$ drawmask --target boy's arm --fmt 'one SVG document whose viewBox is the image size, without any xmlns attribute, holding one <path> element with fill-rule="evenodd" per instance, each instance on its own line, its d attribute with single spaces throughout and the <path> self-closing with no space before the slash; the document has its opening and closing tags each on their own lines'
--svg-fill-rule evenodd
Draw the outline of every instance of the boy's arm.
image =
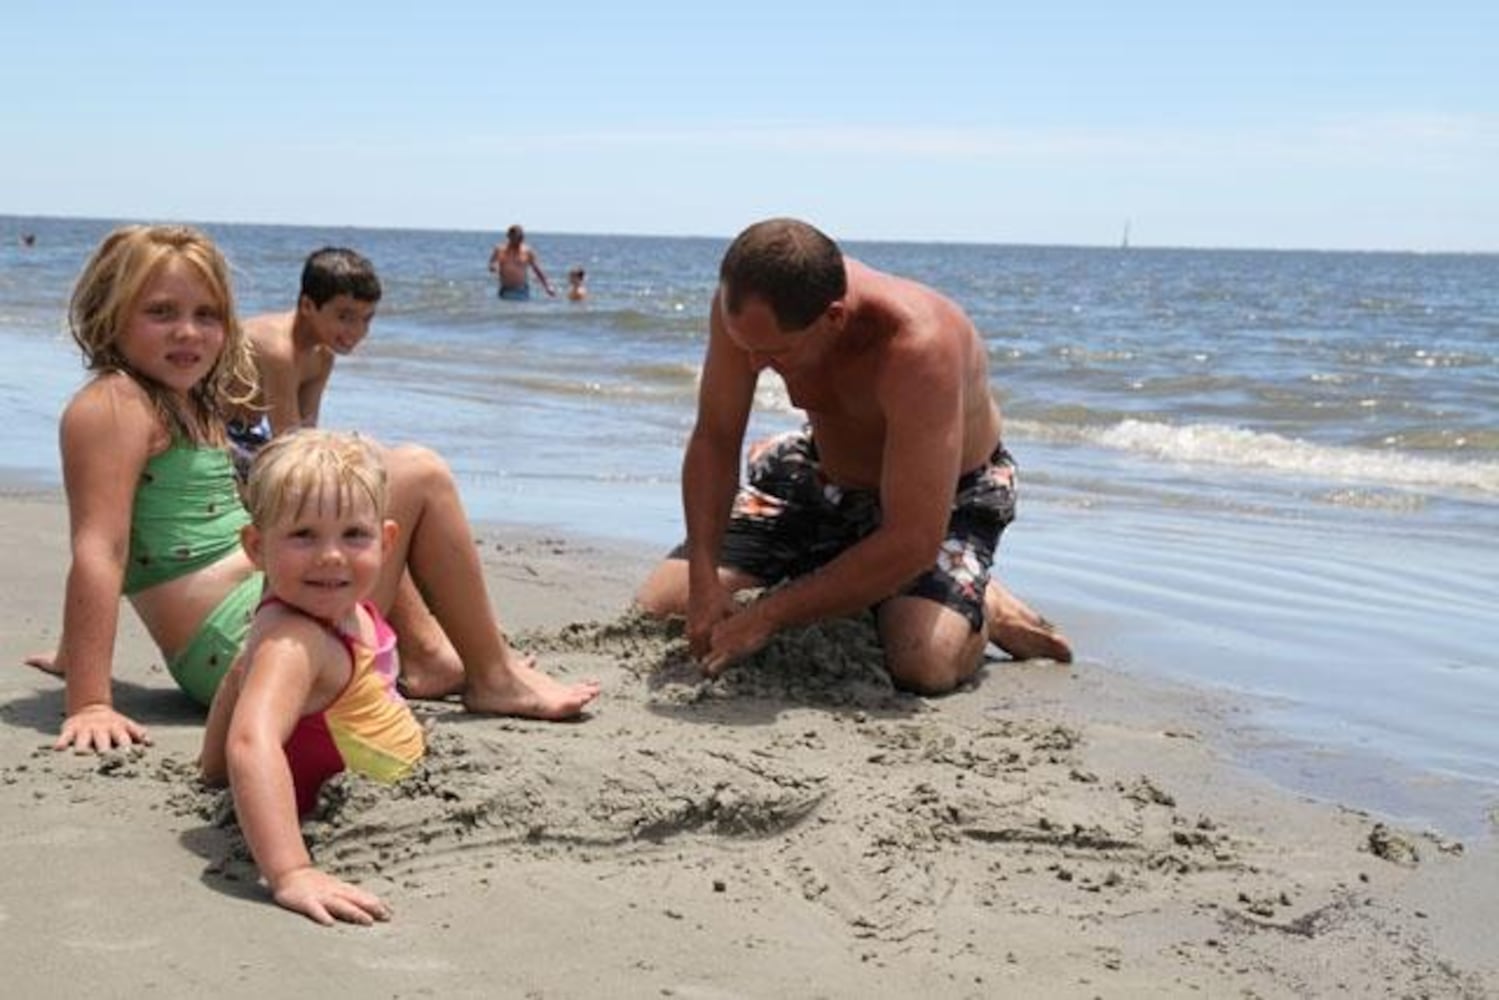
<svg viewBox="0 0 1499 1000">
<path fill-rule="evenodd" d="M 496 245 L 493 249 L 488 264 L 488 271 L 497 273 L 499 269 L 501 257 L 501 249 L 500 245 Z"/>
<path fill-rule="evenodd" d="M 305 425 L 299 395 L 298 378 L 294 355 L 288 350 L 267 351 L 257 353 L 257 361 L 261 383 L 261 394 L 265 404 L 273 438 Z"/>
<path fill-rule="evenodd" d="M 150 741 L 146 729 L 113 709 L 111 675 L 135 490 L 150 454 L 151 440 L 160 427 L 142 392 L 123 376 L 105 376 L 81 390 L 63 415 L 61 429 L 63 474 L 70 519 L 71 562 L 66 585 L 62 635 L 56 661 L 66 680 L 66 717 L 55 749 L 102 750 Z"/>
<path fill-rule="evenodd" d="M 379 899 L 314 868 L 301 835 L 292 773 L 283 747 L 307 705 L 322 667 L 321 657 L 332 654 L 334 645 L 320 627 L 310 621 L 290 620 L 269 627 L 249 653 L 239 696 L 229 721 L 225 757 L 238 823 L 277 904 L 326 925 L 338 920 L 366 924 L 389 917 L 389 910 Z"/>
<path fill-rule="evenodd" d="M 333 369 L 333 361 L 330 356 L 325 365 L 309 379 L 300 385 L 298 389 L 300 427 L 318 427 L 322 399 Z"/>
</svg>

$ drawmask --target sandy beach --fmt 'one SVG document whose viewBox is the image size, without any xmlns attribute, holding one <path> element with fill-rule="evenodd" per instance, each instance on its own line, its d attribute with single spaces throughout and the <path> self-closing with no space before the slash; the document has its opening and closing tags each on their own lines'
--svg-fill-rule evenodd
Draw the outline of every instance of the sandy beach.
<svg viewBox="0 0 1499 1000">
<path fill-rule="evenodd" d="M 605 692 L 585 722 L 557 725 L 468 717 L 451 704 L 417 704 L 432 725 L 430 758 L 416 776 L 393 788 L 337 778 L 307 833 L 319 863 L 382 894 L 396 912 L 387 925 L 325 929 L 275 907 L 259 886 L 222 794 L 200 787 L 193 773 L 202 716 L 172 685 L 154 649 L 127 609 L 116 655 L 116 704 L 152 728 L 152 747 L 100 757 L 53 752 L 63 686 L 19 661 L 56 641 L 67 555 L 66 509 L 57 493 L 13 488 L 0 497 L 0 545 L 5 549 L 0 686 L 0 951 L 11 995 L 286 996 L 956 997 L 1359 996 L 1478 997 L 1499 994 L 1499 959 L 1491 944 L 1499 882 L 1492 834 L 1465 843 L 1282 791 L 1233 767 L 1218 750 L 1239 712 L 1233 703 L 1120 675 L 1083 655 L 1073 667 L 991 661 L 974 684 L 945 699 L 917 699 L 889 687 L 867 621 L 847 620 L 789 635 L 714 683 L 700 680 L 674 630 L 630 616 L 627 598 L 650 558 L 642 550 L 488 526 L 478 531 L 493 598 L 517 640 L 560 677 L 599 677 Z"/>
</svg>

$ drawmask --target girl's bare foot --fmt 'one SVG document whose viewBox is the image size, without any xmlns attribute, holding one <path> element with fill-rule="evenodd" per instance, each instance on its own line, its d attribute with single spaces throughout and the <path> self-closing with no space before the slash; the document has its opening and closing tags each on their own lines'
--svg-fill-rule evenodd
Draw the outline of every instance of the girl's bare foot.
<svg viewBox="0 0 1499 1000">
<path fill-rule="evenodd" d="M 511 650 L 508 669 L 502 672 L 487 671 L 464 690 L 463 700 L 466 708 L 473 713 L 506 715 L 552 721 L 574 718 L 599 695 L 600 684 L 592 680 L 569 684 L 551 678 L 536 668 L 534 657 L 517 653 Z"/>
<path fill-rule="evenodd" d="M 26 657 L 22 662 L 26 665 L 55 676 L 63 676 L 63 668 L 56 660 L 56 651 L 40 654 L 34 654 Z"/>
<path fill-rule="evenodd" d="M 398 654 L 400 665 L 400 689 L 406 697 L 419 700 L 440 700 L 462 691 L 465 683 L 463 666 L 460 658 L 444 634 L 438 629 L 435 637 L 400 633 L 398 639 Z"/>
<path fill-rule="evenodd" d="M 462 661 L 441 625 L 426 604 L 408 572 L 404 575 L 387 617 L 398 638 L 398 655 L 400 663 L 400 689 L 407 698 L 424 700 L 439 700 L 462 691 L 465 681 Z"/>
<path fill-rule="evenodd" d="M 1016 660 L 1049 659 L 1061 663 L 1072 663 L 1073 653 L 1070 644 L 1054 625 L 997 582 L 991 578 L 985 594 L 985 607 L 988 639 Z"/>
</svg>

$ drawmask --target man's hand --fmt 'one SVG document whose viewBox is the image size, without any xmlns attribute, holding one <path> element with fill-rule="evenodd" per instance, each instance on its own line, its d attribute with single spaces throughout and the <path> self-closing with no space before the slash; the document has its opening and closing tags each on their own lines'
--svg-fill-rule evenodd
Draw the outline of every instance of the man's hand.
<svg viewBox="0 0 1499 1000">
<path fill-rule="evenodd" d="M 703 671 L 708 677 L 716 677 L 732 662 L 752 654 L 762 648 L 777 630 L 770 618 L 765 614 L 763 601 L 758 600 L 720 621 L 712 628 L 708 651 L 700 659 Z"/>
<path fill-rule="evenodd" d="M 62 750 L 71 747 L 80 752 L 105 752 L 116 747 L 125 748 L 135 744 L 149 745 L 151 740 L 147 729 L 108 705 L 97 704 L 88 706 L 66 718 L 53 749 Z"/>
<path fill-rule="evenodd" d="M 736 606 L 732 592 L 714 576 L 701 583 L 695 583 L 689 586 L 687 607 L 686 630 L 691 656 L 701 659 L 708 654 L 712 644 L 712 634 L 715 626 L 735 613 Z"/>
</svg>

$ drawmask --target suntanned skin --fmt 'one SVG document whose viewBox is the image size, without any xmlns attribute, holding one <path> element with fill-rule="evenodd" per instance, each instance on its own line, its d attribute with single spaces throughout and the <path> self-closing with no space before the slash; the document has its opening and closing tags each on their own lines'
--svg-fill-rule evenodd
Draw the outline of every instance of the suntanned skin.
<svg viewBox="0 0 1499 1000">
<path fill-rule="evenodd" d="M 710 675 L 759 648 L 779 629 L 855 612 L 878 603 L 929 568 L 946 532 L 954 485 L 963 472 L 984 466 L 1000 439 L 1001 417 L 989 388 L 986 350 L 971 322 L 956 304 L 929 288 L 845 258 L 848 292 L 804 331 L 781 331 L 767 303 L 749 295 L 738 314 L 727 313 L 721 288 L 714 296 L 695 427 L 683 463 L 683 497 L 688 539 L 687 561 L 669 560 L 646 582 L 638 598 L 645 610 L 668 613 L 685 609 L 690 644 Z M 738 483 L 738 464 L 757 379 L 766 367 L 782 375 L 793 403 L 807 412 L 825 477 L 843 487 L 879 491 L 882 514 L 880 528 L 817 571 L 787 582 L 742 609 L 734 604 L 733 591 L 761 583 L 716 564 Z M 895 597 L 881 605 L 880 626 L 891 675 L 905 687 L 932 692 L 949 690 L 976 670 L 987 638 L 996 638 L 994 618 L 1017 652 L 1070 660 L 1070 649 L 1043 619 L 991 581 L 989 633 L 974 633 L 959 613 L 923 598 Z"/>
<path fill-rule="evenodd" d="M 380 645 L 380 626 L 366 603 L 400 531 L 395 521 L 383 517 L 386 496 L 377 483 L 378 468 L 371 453 L 328 438 L 303 437 L 301 459 L 294 465 L 272 458 L 264 488 L 251 495 L 251 523 L 240 529 L 243 552 L 264 575 L 264 592 L 275 599 L 257 609 L 242 652 L 214 695 L 203 737 L 199 774 L 207 784 L 230 784 L 236 816 L 249 849 L 277 904 L 328 926 L 338 920 L 367 925 L 390 917 L 390 908 L 377 896 L 316 867 L 301 834 L 292 754 L 285 748 L 306 715 L 323 712 L 339 700 L 355 677 L 356 657 L 345 636 L 371 651 Z M 394 706 L 406 753 L 419 752 L 412 739 L 416 719 Z M 279 507 L 261 501 L 288 488 L 301 494 Z M 333 469 L 323 462 L 332 457 L 349 463 Z M 300 477 L 316 472 L 311 482 Z"/>
<path fill-rule="evenodd" d="M 253 423 L 263 412 L 269 420 L 273 438 L 299 428 L 318 426 L 321 402 L 338 356 L 352 353 L 367 336 L 379 305 L 341 292 L 319 306 L 308 295 L 301 295 L 296 310 L 252 317 L 243 324 L 253 348 L 260 385 L 253 408 L 241 408 L 233 416 Z M 390 619 L 400 638 L 403 690 L 413 698 L 441 698 L 462 690 L 464 675 L 460 658 L 425 605 L 421 594 L 408 575 L 390 609 Z"/>
<path fill-rule="evenodd" d="M 300 295 L 296 310 L 250 317 L 243 324 L 254 353 L 260 386 L 253 406 L 240 409 L 233 416 L 253 421 L 263 412 L 270 421 L 273 437 L 301 427 L 316 427 L 323 395 L 337 356 L 351 354 L 367 336 L 379 305 L 341 292 L 319 306 L 308 295 Z"/>
<path fill-rule="evenodd" d="M 346 584 L 335 619 L 343 635 L 356 635 L 367 648 L 378 645 L 376 622 L 357 603 L 367 597 L 368 571 L 392 545 L 399 529 L 393 521 L 381 520 L 369 500 L 329 515 L 292 516 L 265 532 L 251 524 L 241 531 L 247 557 L 267 573 L 267 586 L 286 606 L 259 610 L 244 652 L 221 684 L 211 705 L 199 761 L 201 778 L 210 785 L 231 784 L 237 819 L 254 858 L 277 903 L 327 926 L 339 920 L 366 925 L 390 918 L 391 910 L 378 896 L 316 868 L 301 835 L 291 768 L 284 747 L 303 715 L 323 711 L 337 699 L 354 675 L 350 651 L 307 609 L 295 610 L 295 590 L 279 590 L 288 578 L 311 572 L 327 578 L 342 577 Z M 278 557 L 289 536 L 306 555 L 290 567 Z M 315 533 L 331 526 L 338 543 Z M 356 560 L 365 564 L 365 574 L 351 569 Z"/>
<path fill-rule="evenodd" d="M 548 296 L 554 297 L 556 293 L 540 266 L 536 254 L 520 237 L 507 238 L 507 242 L 494 246 L 488 266 L 490 271 L 497 274 L 502 288 L 519 288 L 528 285 L 528 271 L 533 271 Z"/>
<path fill-rule="evenodd" d="M 149 742 L 147 729 L 112 706 L 112 673 L 135 492 L 148 461 L 171 446 L 171 433 L 146 391 L 134 377 L 116 371 L 95 376 L 69 401 L 60 422 L 63 476 L 70 518 L 71 558 L 64 599 L 63 634 L 56 654 L 28 657 L 28 664 L 61 675 L 66 680 L 65 716 L 55 748 L 89 751 Z M 379 608 L 390 609 L 409 564 L 431 587 L 430 603 L 461 661 L 463 702 L 470 711 L 554 719 L 575 717 L 598 695 L 597 683 L 564 684 L 538 671 L 532 658 L 511 649 L 491 610 L 480 564 L 456 486 L 441 459 L 425 449 L 405 447 L 385 451 L 390 487 L 390 518 L 406 527 L 394 542 L 372 596 Z M 225 347 L 224 309 L 188 264 L 169 258 L 127 309 L 118 345 L 127 362 L 173 394 L 182 413 L 190 413 L 190 395 Z M 235 550 L 214 563 L 129 596 L 132 606 L 166 659 L 176 658 L 213 608 L 253 571 L 246 553 Z M 211 429 L 199 427 L 195 433 L 208 441 Z"/>
<path fill-rule="evenodd" d="M 64 480 L 69 500 L 73 556 L 67 583 L 62 641 L 55 656 L 30 657 L 29 664 L 66 677 L 66 718 L 54 747 L 101 751 L 150 741 L 145 728 L 112 708 L 112 663 L 134 490 L 148 459 L 169 447 L 170 438 L 146 395 L 130 377 L 111 373 L 94 379 L 69 403 L 62 420 Z M 399 533 L 371 598 L 384 610 L 394 602 L 408 561 L 434 578 L 433 597 L 464 664 L 463 700 L 470 711 L 554 719 L 574 717 L 598 695 L 597 683 L 561 684 L 538 671 L 533 658 L 512 649 L 495 623 L 482 585 L 482 571 L 457 491 L 439 459 L 422 448 L 396 448 L 384 453 L 392 483 L 391 517 L 399 523 L 419 525 L 415 534 Z M 174 658 L 186 645 L 209 612 L 254 569 L 248 556 L 240 550 L 206 567 L 130 596 L 129 601 L 166 660 Z"/>
</svg>

